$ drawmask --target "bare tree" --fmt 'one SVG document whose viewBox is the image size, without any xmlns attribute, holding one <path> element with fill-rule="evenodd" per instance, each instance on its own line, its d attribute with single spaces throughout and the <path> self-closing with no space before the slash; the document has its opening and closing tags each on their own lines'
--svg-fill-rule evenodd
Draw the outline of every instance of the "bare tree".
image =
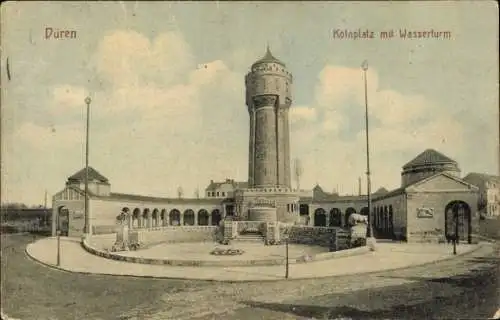
<svg viewBox="0 0 500 320">
<path fill-rule="evenodd" d="M 302 175 L 303 171 L 302 165 L 300 160 L 299 158 L 295 158 L 294 161 L 294 174 L 296 182 L 297 189 L 300 190 L 300 179 Z"/>
<path fill-rule="evenodd" d="M 183 193 L 183 189 L 180 185 L 177 190 L 177 194 L 179 199 L 183 197 L 184 191 Z"/>
</svg>

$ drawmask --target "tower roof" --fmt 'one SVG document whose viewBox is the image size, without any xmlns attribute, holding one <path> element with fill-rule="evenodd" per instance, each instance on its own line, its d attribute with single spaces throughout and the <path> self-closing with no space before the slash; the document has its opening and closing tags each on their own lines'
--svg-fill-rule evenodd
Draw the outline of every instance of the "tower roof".
<svg viewBox="0 0 500 320">
<path fill-rule="evenodd" d="M 422 166 L 436 164 L 452 164 L 457 165 L 456 161 L 452 159 L 433 149 L 427 149 L 412 160 L 403 166 L 403 170 L 404 169 L 417 166 Z"/>
<path fill-rule="evenodd" d="M 266 50 L 266 54 L 260 59 L 253 64 L 252 67 L 259 64 L 264 63 L 277 63 L 283 66 L 287 66 L 285 64 L 278 59 L 273 56 L 270 50 L 269 46 L 267 46 Z"/>
<path fill-rule="evenodd" d="M 109 183 L 108 179 L 102 175 L 96 170 L 93 168 L 89 166 L 88 169 L 88 175 L 89 181 L 96 180 L 103 183 Z M 68 181 L 85 181 L 85 176 L 86 176 L 85 172 L 85 168 L 84 168 L 79 171 L 68 178 Z"/>
</svg>

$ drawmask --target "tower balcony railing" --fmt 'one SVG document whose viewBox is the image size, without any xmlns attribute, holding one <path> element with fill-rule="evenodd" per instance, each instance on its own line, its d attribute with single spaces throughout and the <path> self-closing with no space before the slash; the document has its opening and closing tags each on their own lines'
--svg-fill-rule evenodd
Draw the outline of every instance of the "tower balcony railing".
<svg viewBox="0 0 500 320">
<path fill-rule="evenodd" d="M 256 188 L 249 188 L 241 190 L 245 193 L 288 193 L 297 192 L 297 190 L 295 189 L 283 187 L 260 187 Z"/>
</svg>

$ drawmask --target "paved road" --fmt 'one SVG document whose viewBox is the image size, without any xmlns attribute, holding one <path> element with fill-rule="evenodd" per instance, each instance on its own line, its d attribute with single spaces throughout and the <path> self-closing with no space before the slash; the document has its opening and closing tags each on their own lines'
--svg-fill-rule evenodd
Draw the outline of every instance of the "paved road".
<svg viewBox="0 0 500 320">
<path fill-rule="evenodd" d="M 494 258 L 491 248 L 485 248 L 467 256 L 430 265 L 386 273 L 380 273 L 357 276 L 336 277 L 318 280 L 282 281 L 284 282 L 240 285 L 222 285 L 215 288 L 204 288 L 166 296 L 169 308 L 148 315 L 150 319 L 306 319 L 314 318 L 326 319 L 346 317 L 355 319 L 396 318 L 404 319 L 457 318 L 486 318 L 492 316 L 498 305 L 498 259 Z M 125 315 L 127 319 L 137 319 L 132 312 Z M 141 310 L 142 306 L 136 306 L 135 311 Z"/>
<path fill-rule="evenodd" d="M 299 280 L 268 283 L 240 283 L 236 284 L 195 281 L 165 280 L 75 274 L 49 269 L 30 260 L 24 254 L 25 245 L 33 239 L 27 236 L 2 236 L 2 305 L 5 313 L 24 320 L 33 319 L 210 319 L 322 319 L 346 317 L 374 319 L 378 318 L 423 319 L 440 317 L 453 318 L 488 318 L 496 311 L 498 305 L 498 249 L 484 248 L 464 256 L 430 265 L 392 272 L 328 278 L 316 280 Z"/>
</svg>

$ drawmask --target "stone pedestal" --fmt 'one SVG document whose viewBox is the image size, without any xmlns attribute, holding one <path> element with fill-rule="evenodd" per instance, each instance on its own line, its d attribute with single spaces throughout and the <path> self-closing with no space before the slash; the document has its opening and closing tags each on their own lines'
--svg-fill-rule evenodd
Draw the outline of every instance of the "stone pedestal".
<svg viewBox="0 0 500 320">
<path fill-rule="evenodd" d="M 229 243 L 233 236 L 233 221 L 224 221 L 223 228 L 223 238 L 225 243 Z M 236 231 L 237 233 L 237 230 Z"/>
<path fill-rule="evenodd" d="M 116 243 L 121 242 L 128 243 L 129 239 L 129 229 L 128 225 L 122 225 L 121 228 L 118 229 L 117 234 Z"/>
<path fill-rule="evenodd" d="M 281 241 L 280 227 L 280 223 L 278 222 L 275 223 L 274 232 L 274 239 L 275 243 L 280 243 Z"/>
<path fill-rule="evenodd" d="M 117 231 L 116 240 L 113 246 L 112 250 L 115 251 L 127 251 L 129 248 L 129 243 L 130 245 L 129 238 L 129 229 L 128 225 L 124 224 L 117 229 Z"/>
</svg>

